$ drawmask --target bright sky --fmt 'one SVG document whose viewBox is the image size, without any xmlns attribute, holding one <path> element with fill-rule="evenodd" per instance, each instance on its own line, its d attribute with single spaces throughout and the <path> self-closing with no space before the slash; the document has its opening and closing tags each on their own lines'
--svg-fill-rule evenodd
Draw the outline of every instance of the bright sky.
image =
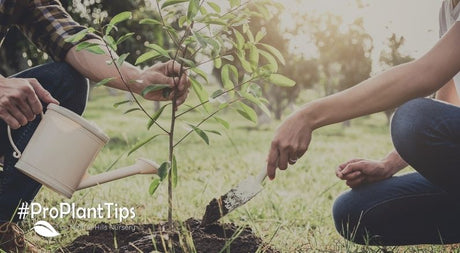
<svg viewBox="0 0 460 253">
<path fill-rule="evenodd" d="M 438 13 L 442 0 L 362 0 L 364 8 L 358 8 L 356 4 L 356 0 L 302 0 L 298 2 L 295 0 L 277 0 L 286 6 L 287 15 L 282 18 L 288 22 L 290 18 L 296 18 L 288 13 L 297 11 L 305 14 L 314 13 L 320 14 L 327 12 L 342 16 L 345 23 L 350 23 L 357 18 L 363 17 L 366 30 L 372 37 L 374 41 L 374 49 L 373 54 L 374 62 L 378 61 L 378 57 L 385 44 L 387 39 L 393 32 L 406 38 L 405 46 L 403 51 L 414 57 L 419 57 L 434 45 L 438 39 Z M 298 39 L 299 49 L 306 51 L 311 50 L 311 46 L 308 46 L 304 38 Z"/>
</svg>

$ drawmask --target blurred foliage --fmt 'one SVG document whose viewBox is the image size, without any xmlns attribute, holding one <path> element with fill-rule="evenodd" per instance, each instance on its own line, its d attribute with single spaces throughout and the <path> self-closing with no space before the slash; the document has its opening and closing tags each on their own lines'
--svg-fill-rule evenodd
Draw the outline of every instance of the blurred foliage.
<svg viewBox="0 0 460 253">
<path fill-rule="evenodd" d="M 341 17 L 332 14 L 298 13 L 292 14 L 297 17 L 294 25 L 287 27 L 282 27 L 282 4 L 272 2 L 265 10 L 257 5 L 251 5 L 250 9 L 254 12 L 249 24 L 249 28 L 254 35 L 261 31 L 264 35 L 259 42 L 271 44 L 280 51 L 285 60 L 285 64 L 276 65 L 278 72 L 296 81 L 297 85 L 291 88 L 269 85 L 261 85 L 261 91 L 270 103 L 266 105 L 276 119 L 280 119 L 287 107 L 295 104 L 302 90 L 313 88 L 321 88 L 324 95 L 332 94 L 350 87 L 368 78 L 371 72 L 372 66 L 371 52 L 373 48 L 373 40 L 364 29 L 362 19 L 358 19 L 351 24 L 345 24 Z M 142 54 L 146 42 L 154 42 L 164 48 L 169 48 L 173 47 L 172 43 L 164 29 L 159 26 L 148 26 L 142 25 L 137 21 L 147 18 L 157 19 L 158 14 L 151 5 L 156 1 L 136 0 L 61 0 L 63 5 L 74 19 L 84 25 L 96 27 L 102 27 L 111 17 L 123 11 L 131 11 L 134 17 L 119 27 L 119 34 L 134 32 L 135 36 L 129 38 L 123 43 L 119 45 L 118 52 L 129 53 L 126 61 L 133 63 Z M 24 69 L 50 60 L 47 55 L 41 52 L 28 42 L 18 30 L 11 29 L 0 51 L 0 74 L 10 75 Z M 399 51 L 404 42 L 404 38 L 394 35 L 388 43 L 388 50 L 381 53 L 380 64 L 387 66 L 394 66 L 411 60 L 410 56 L 403 55 Z M 311 55 L 292 48 L 292 39 L 298 36 L 305 36 L 309 38 L 305 43 L 310 47 L 314 47 L 317 53 Z M 168 16 L 168 21 L 177 30 L 181 29 L 178 25 L 180 16 L 185 16 L 186 9 L 177 9 L 179 14 Z M 229 64 L 229 60 L 239 58 L 234 52 L 226 52 L 233 57 L 222 58 L 222 65 Z M 221 69 L 215 68 L 212 73 L 221 81 Z M 222 33 L 222 38 L 230 38 L 235 39 L 235 33 Z M 153 64 L 155 59 L 151 59 L 139 64 L 145 66 Z M 271 60 L 261 55 L 259 60 L 263 63 L 267 63 Z M 233 28 L 243 34 L 243 24 Z M 240 74 L 245 69 L 239 64 L 235 64 Z M 357 9 L 361 5 L 358 0 Z M 258 109 L 258 115 L 263 112 Z"/>
<path fill-rule="evenodd" d="M 344 25 L 342 18 L 331 14 L 328 14 L 315 18 L 311 22 L 316 25 L 311 26 L 313 38 L 318 49 L 319 53 L 319 62 L 323 78 L 322 82 L 326 96 L 353 86 L 366 79 L 369 78 L 372 68 L 372 63 L 371 54 L 373 47 L 373 42 L 371 37 L 364 29 L 362 19 L 356 19 L 352 24 Z"/>
<path fill-rule="evenodd" d="M 128 62 L 134 62 L 136 58 L 140 55 L 146 41 L 154 41 L 158 44 L 165 47 L 169 47 L 169 42 L 166 38 L 165 32 L 161 29 L 146 29 L 147 27 L 138 23 L 138 21 L 144 18 L 155 18 L 157 15 L 150 6 L 150 1 L 137 0 L 61 0 L 63 7 L 67 10 L 74 20 L 85 26 L 102 27 L 110 18 L 123 11 L 131 11 L 133 14 L 133 18 L 117 29 L 120 34 L 126 34 L 128 31 L 133 32 L 137 35 L 127 39 L 123 44 L 119 45 L 119 52 L 130 53 L 127 59 Z M 39 50 L 25 38 L 19 30 L 13 26 L 8 33 L 3 45 L 0 49 L 0 73 L 4 75 L 10 75 L 25 69 L 51 60 L 45 53 Z M 141 65 L 151 65 L 154 61 L 147 61 Z"/>
</svg>

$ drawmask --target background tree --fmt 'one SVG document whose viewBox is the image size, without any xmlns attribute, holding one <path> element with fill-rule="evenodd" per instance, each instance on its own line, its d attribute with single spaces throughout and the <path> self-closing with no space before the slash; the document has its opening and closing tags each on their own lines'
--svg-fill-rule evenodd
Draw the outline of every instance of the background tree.
<svg viewBox="0 0 460 253">
<path fill-rule="evenodd" d="M 394 32 L 391 37 L 388 38 L 387 44 L 387 48 L 382 51 L 380 55 L 380 63 L 387 69 L 391 67 L 395 66 L 412 61 L 414 58 L 406 54 L 401 53 L 401 47 L 404 45 L 405 39 L 403 36 L 397 36 Z M 395 109 L 385 110 L 385 114 L 387 118 L 388 122 L 390 122 L 391 116 Z"/>
<path fill-rule="evenodd" d="M 372 63 L 371 54 L 373 47 L 373 42 L 371 37 L 364 29 L 362 19 L 356 19 L 351 25 L 345 25 L 341 17 L 330 14 L 326 14 L 312 20 L 313 24 L 311 28 L 313 30 L 312 35 L 319 53 L 319 61 L 325 95 L 329 95 L 353 86 L 366 79 L 369 78 L 372 68 Z"/>
</svg>

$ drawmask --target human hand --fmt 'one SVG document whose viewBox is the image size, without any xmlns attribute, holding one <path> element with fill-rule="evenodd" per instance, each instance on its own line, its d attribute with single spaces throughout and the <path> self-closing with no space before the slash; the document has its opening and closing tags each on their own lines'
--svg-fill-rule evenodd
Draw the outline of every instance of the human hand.
<svg viewBox="0 0 460 253">
<path fill-rule="evenodd" d="M 141 82 L 141 88 L 139 89 L 140 93 L 144 89 L 150 85 L 161 84 L 169 85 L 171 90 L 168 97 L 164 98 L 163 91 L 164 90 L 152 91 L 144 95 L 145 99 L 158 101 L 171 100 L 176 97 L 176 105 L 178 106 L 182 104 L 185 100 L 188 94 L 188 90 L 190 86 L 190 83 L 186 72 L 181 73 L 179 62 L 169 61 L 165 63 L 159 63 L 154 65 L 149 68 L 145 69 L 141 74 L 140 78 Z"/>
<path fill-rule="evenodd" d="M 338 166 L 336 172 L 336 176 L 343 180 L 345 180 L 347 185 L 352 188 L 353 188 L 369 183 L 380 181 L 390 177 L 394 174 L 392 169 L 383 161 L 378 161 L 362 159 L 354 159 L 349 161 Z"/>
<path fill-rule="evenodd" d="M 16 129 L 27 124 L 30 121 L 34 120 L 36 115 L 42 112 L 43 109 L 40 100 L 46 103 L 51 103 L 60 104 L 57 100 L 51 96 L 49 92 L 43 88 L 37 80 L 32 78 L 25 79 L 19 78 L 8 78 L 0 77 L 0 118 L 6 122 L 12 129 Z"/>
<path fill-rule="evenodd" d="M 313 130 L 308 121 L 304 116 L 301 110 L 290 116 L 279 126 L 271 143 L 267 164 L 267 172 L 268 176 L 272 181 L 275 177 L 277 167 L 281 170 L 286 170 L 289 164 L 293 165 L 307 150 L 311 139 L 311 135 Z"/>
</svg>

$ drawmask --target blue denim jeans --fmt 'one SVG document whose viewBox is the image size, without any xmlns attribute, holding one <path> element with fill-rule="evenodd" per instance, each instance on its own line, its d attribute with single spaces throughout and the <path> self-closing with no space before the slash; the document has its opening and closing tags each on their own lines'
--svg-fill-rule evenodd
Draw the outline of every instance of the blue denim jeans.
<svg viewBox="0 0 460 253">
<path fill-rule="evenodd" d="M 69 65 L 65 63 L 49 63 L 29 69 L 14 75 L 14 77 L 21 78 L 34 78 L 59 101 L 61 106 L 65 107 L 81 115 L 86 105 L 88 90 L 88 82 L 85 78 Z M 13 151 L 7 137 L 6 124 L 3 120 L 0 120 L 0 156 L 4 156 L 4 164 L 3 171 L 0 175 L 0 221 L 18 221 L 15 211 L 17 207 L 22 201 L 31 202 L 34 198 L 41 186 L 40 184 L 18 171 L 14 166 L 17 161 L 12 155 Z M 17 130 L 13 130 L 13 139 L 18 148 L 22 151 L 30 139 L 40 120 L 39 116 L 35 120 Z M 46 105 L 42 106 L 46 109 Z"/>
<path fill-rule="evenodd" d="M 336 227 L 339 233 L 347 239 L 360 244 L 375 245 L 447 244 L 460 242 L 460 112 L 460 108 L 452 105 L 429 99 L 421 98 L 407 102 L 396 111 L 392 120 L 391 129 L 392 139 L 396 149 L 403 159 L 411 165 L 417 172 L 391 178 L 347 191 L 337 198 L 333 207 L 333 215 Z"/>
</svg>

